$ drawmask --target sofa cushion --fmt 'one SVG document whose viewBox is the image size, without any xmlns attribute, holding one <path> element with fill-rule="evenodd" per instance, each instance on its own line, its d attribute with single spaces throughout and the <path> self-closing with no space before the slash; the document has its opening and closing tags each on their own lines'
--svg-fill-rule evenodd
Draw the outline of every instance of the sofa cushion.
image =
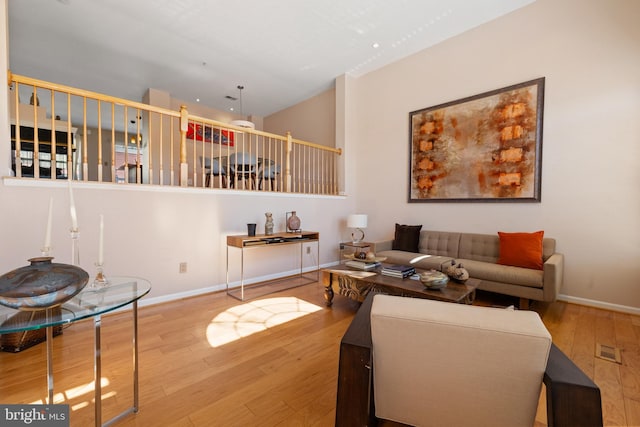
<svg viewBox="0 0 640 427">
<path fill-rule="evenodd" d="M 512 233 L 498 232 L 500 243 L 500 254 L 497 263 L 505 265 L 543 270 L 543 241 L 544 231 L 538 231 L 531 233 Z"/>
<path fill-rule="evenodd" d="M 449 262 L 454 258 L 412 252 L 393 250 L 388 251 L 380 251 L 375 254 L 379 257 L 386 257 L 385 263 L 390 264 L 397 264 L 410 265 L 416 268 L 440 270 L 442 265 Z"/>
<path fill-rule="evenodd" d="M 418 252 L 420 232 L 422 225 L 402 225 L 395 223 L 395 235 L 392 247 L 391 249 L 412 252 Z"/>
<path fill-rule="evenodd" d="M 465 269 L 469 272 L 470 277 L 482 280 L 497 282 L 508 283 L 514 285 L 538 288 L 542 288 L 544 275 L 543 271 L 534 269 L 524 268 L 504 265 L 467 259 L 456 259 L 456 262 L 462 264 Z M 451 264 L 446 263 L 445 267 Z"/>
<path fill-rule="evenodd" d="M 496 262 L 499 256 L 499 239 L 497 235 L 493 234 L 462 233 L 460 237 L 460 245 L 459 252 L 457 257 L 464 259 L 471 259 L 479 261 L 483 261 L 492 263 Z"/>
<path fill-rule="evenodd" d="M 420 232 L 419 253 L 456 258 L 458 255 L 461 233 L 455 232 L 448 232 L 424 230 Z"/>
</svg>

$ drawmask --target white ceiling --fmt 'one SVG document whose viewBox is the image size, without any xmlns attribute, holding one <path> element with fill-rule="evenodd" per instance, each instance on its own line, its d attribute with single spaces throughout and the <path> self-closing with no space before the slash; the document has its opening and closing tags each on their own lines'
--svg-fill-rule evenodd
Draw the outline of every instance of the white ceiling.
<svg viewBox="0 0 640 427">
<path fill-rule="evenodd" d="M 188 101 L 199 99 L 205 105 L 226 110 L 232 107 L 239 113 L 240 102 L 226 99 L 226 95 L 238 97 L 238 85 L 243 84 L 243 115 L 266 116 L 324 91 L 333 86 L 335 78 L 346 73 L 357 77 L 433 45 L 530 3 L 535 0 L 135 0 L 12 0 L 8 2 L 9 18 L 10 69 L 15 73 L 137 101 L 149 87 L 165 91 L 176 98 Z"/>
</svg>

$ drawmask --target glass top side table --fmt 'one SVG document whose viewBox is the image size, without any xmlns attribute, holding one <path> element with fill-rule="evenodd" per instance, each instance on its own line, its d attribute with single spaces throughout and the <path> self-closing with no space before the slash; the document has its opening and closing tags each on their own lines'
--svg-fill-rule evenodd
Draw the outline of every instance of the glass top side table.
<svg viewBox="0 0 640 427">
<path fill-rule="evenodd" d="M 53 404 L 52 331 L 53 326 L 63 325 L 90 318 L 94 319 L 94 375 L 95 397 L 95 426 L 102 426 L 101 395 L 101 353 L 100 332 L 102 315 L 131 304 L 133 309 L 133 377 L 134 397 L 133 406 L 104 424 L 110 424 L 131 413 L 136 413 L 138 409 L 138 328 L 137 301 L 150 292 L 151 286 L 147 280 L 134 277 L 109 277 L 109 285 L 97 288 L 91 287 L 91 283 L 73 298 L 61 305 L 59 312 L 54 315 L 51 308 L 46 309 L 46 316 L 13 316 L 25 312 L 5 307 L 0 307 L 0 334 L 46 328 L 47 365 L 48 385 L 48 402 Z"/>
</svg>

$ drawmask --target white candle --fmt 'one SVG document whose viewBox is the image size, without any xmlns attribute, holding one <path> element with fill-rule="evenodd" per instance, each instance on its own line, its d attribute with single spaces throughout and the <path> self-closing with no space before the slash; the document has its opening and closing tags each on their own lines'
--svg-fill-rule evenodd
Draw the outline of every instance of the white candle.
<svg viewBox="0 0 640 427">
<path fill-rule="evenodd" d="M 101 214 L 100 217 L 99 238 L 99 245 L 98 260 L 98 264 L 102 266 L 104 259 L 103 260 L 104 251 L 104 221 L 103 214 Z"/>
<path fill-rule="evenodd" d="M 44 246 L 44 250 L 49 250 L 51 247 L 51 239 L 52 217 L 52 209 L 53 201 L 52 197 L 50 197 L 49 204 L 48 217 L 47 221 L 45 237 Z"/>
<path fill-rule="evenodd" d="M 71 185 L 71 181 L 69 181 L 69 191 L 70 209 L 70 213 L 72 225 L 72 230 L 77 231 L 78 229 L 77 216 L 73 193 Z"/>
</svg>

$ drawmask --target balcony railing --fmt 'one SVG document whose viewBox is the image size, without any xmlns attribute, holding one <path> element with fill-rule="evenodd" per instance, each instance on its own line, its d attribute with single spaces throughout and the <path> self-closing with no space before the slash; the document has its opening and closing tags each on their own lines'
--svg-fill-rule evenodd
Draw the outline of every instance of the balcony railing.
<svg viewBox="0 0 640 427">
<path fill-rule="evenodd" d="M 185 106 L 176 111 L 21 76 L 10 73 L 10 106 L 12 165 L 16 177 L 40 180 L 69 179 L 83 181 L 147 185 L 173 186 L 313 194 L 338 194 L 337 160 L 342 150 L 293 138 L 290 134 L 284 136 L 237 126 L 190 114 Z"/>
</svg>

